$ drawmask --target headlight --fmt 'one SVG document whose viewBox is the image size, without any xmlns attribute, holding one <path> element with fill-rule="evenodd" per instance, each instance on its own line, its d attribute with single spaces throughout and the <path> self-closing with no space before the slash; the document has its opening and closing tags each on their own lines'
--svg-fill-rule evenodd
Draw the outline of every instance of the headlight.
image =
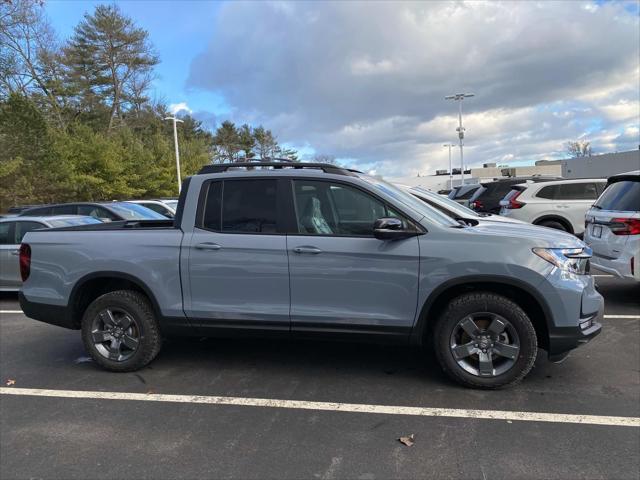
<svg viewBox="0 0 640 480">
<path fill-rule="evenodd" d="M 573 273 L 582 275 L 589 272 L 589 260 L 592 255 L 592 250 L 588 247 L 583 248 L 532 248 L 533 252 L 540 257 L 562 270 Z"/>
</svg>

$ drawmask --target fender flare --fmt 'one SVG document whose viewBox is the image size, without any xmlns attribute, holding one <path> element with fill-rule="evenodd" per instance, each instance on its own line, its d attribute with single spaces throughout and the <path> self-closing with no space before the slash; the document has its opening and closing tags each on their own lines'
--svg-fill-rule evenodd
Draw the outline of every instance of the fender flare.
<svg viewBox="0 0 640 480">
<path fill-rule="evenodd" d="M 89 281 L 101 278 L 108 279 L 119 279 L 128 281 L 138 286 L 149 299 L 153 309 L 158 319 L 163 317 L 158 303 L 151 289 L 147 286 L 145 282 L 131 274 L 118 271 L 96 271 L 88 274 L 77 280 L 73 287 L 69 296 L 68 304 L 71 314 L 75 320 L 77 313 L 75 310 L 80 291 Z"/>
<path fill-rule="evenodd" d="M 544 323 L 549 332 L 553 327 L 553 316 L 550 308 L 542 293 L 535 287 L 528 283 L 510 276 L 498 275 L 488 274 L 490 275 L 481 274 L 477 275 L 468 275 L 452 279 L 441 284 L 431 292 L 422 306 L 419 316 L 411 333 L 411 337 L 412 343 L 421 344 L 423 340 L 425 332 L 431 321 L 428 314 L 442 294 L 452 288 L 459 287 L 466 285 L 482 283 L 490 283 L 510 287 L 514 287 L 531 295 L 540 307 L 544 315 Z"/>
</svg>

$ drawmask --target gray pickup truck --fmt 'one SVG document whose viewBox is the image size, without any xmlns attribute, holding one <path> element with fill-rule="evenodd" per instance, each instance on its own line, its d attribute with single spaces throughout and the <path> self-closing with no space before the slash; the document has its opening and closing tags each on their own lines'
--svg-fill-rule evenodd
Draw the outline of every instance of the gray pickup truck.
<svg viewBox="0 0 640 480">
<path fill-rule="evenodd" d="M 531 369 L 539 347 L 546 350 L 552 362 L 563 359 L 568 352 L 599 334 L 603 303 L 588 272 L 590 249 L 575 237 L 550 229 L 526 225 L 487 225 L 456 222 L 409 194 L 381 180 L 350 170 L 324 164 L 257 163 L 212 165 L 185 181 L 174 221 L 127 221 L 27 233 L 19 252 L 23 285 L 20 295 L 22 309 L 28 317 L 81 332 L 86 349 L 97 363 L 112 371 L 132 371 L 147 365 L 159 353 L 163 337 L 174 335 L 258 335 L 391 341 L 417 345 L 431 344 L 444 371 L 459 383 L 476 388 L 497 388 L 520 381 Z"/>
</svg>

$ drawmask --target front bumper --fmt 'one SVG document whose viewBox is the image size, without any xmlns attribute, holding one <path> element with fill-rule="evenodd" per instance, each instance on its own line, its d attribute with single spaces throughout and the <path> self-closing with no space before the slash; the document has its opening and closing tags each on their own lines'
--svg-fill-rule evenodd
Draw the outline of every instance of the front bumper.
<svg viewBox="0 0 640 480">
<path fill-rule="evenodd" d="M 556 327 L 551 329 L 549 336 L 548 357 L 550 361 L 557 362 L 561 361 L 574 349 L 589 342 L 601 332 L 602 327 L 601 323 L 603 316 L 603 308 L 596 313 L 586 316 L 580 319 L 580 325 L 576 327 Z"/>
</svg>

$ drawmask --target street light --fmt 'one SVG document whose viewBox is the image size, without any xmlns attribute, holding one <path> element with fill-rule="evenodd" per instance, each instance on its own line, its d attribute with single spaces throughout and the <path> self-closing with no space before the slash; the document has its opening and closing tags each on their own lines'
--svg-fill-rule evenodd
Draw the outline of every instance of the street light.
<svg viewBox="0 0 640 480">
<path fill-rule="evenodd" d="M 451 143 L 446 143 L 448 144 L 443 144 L 444 147 L 448 147 L 449 153 L 449 188 L 451 189 L 453 186 L 453 181 L 452 164 L 451 149 L 454 145 Z"/>
<path fill-rule="evenodd" d="M 175 116 L 171 117 L 165 117 L 164 120 L 171 120 L 173 123 L 173 127 L 175 150 L 176 162 L 177 174 L 178 188 L 179 194 L 181 191 L 181 178 L 180 163 L 178 143 L 177 128 L 177 122 L 184 123 L 183 120 L 178 119 Z"/>
<path fill-rule="evenodd" d="M 459 143 L 460 150 L 461 172 L 461 185 L 465 184 L 464 183 L 464 172 L 463 149 L 464 129 L 462 125 L 462 101 L 465 98 L 472 97 L 475 95 L 471 93 L 460 93 L 452 95 L 446 96 L 445 99 L 450 100 L 458 101 L 459 105 L 459 126 L 456 130 L 458 131 Z"/>
</svg>

